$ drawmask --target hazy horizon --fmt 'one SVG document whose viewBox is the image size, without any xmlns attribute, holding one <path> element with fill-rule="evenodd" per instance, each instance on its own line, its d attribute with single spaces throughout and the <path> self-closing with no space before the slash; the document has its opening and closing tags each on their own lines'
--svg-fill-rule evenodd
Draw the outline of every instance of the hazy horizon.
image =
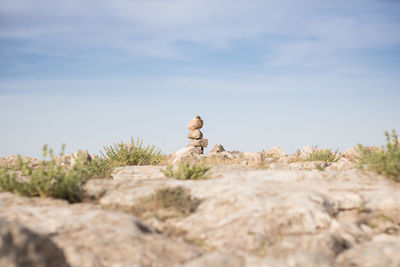
<svg viewBox="0 0 400 267">
<path fill-rule="evenodd" d="M 215 144 L 222 144 L 227 150 L 262 151 L 278 145 L 288 154 L 305 145 L 344 150 L 358 144 L 382 146 L 385 142 L 384 131 L 400 130 L 400 1 L 361 0 L 328 2 L 315 0 L 303 1 L 200 1 L 75 1 L 20 0 L 0 2 L 0 156 L 19 154 L 40 157 L 43 144 L 49 144 L 57 153 L 64 142 L 67 146 L 67 153 L 86 148 L 91 153 L 98 153 L 103 146 L 137 137 L 143 139 L 144 144 L 155 145 L 166 153 L 171 153 L 187 145 L 187 122 L 197 114 L 204 119 L 203 135 L 209 140 L 209 149 Z"/>
</svg>

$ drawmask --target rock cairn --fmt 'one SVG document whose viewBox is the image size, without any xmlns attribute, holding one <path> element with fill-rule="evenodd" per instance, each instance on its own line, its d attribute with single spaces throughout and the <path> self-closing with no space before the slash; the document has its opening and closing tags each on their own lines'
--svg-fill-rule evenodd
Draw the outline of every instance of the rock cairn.
<svg viewBox="0 0 400 267">
<path fill-rule="evenodd" d="M 204 139 L 203 136 L 202 132 L 200 130 L 203 126 L 203 121 L 200 116 L 197 115 L 197 116 L 190 121 L 188 125 L 189 132 L 187 137 L 189 138 L 189 144 L 188 146 L 200 147 L 202 153 L 204 152 L 204 148 L 208 146 L 208 139 Z"/>
</svg>

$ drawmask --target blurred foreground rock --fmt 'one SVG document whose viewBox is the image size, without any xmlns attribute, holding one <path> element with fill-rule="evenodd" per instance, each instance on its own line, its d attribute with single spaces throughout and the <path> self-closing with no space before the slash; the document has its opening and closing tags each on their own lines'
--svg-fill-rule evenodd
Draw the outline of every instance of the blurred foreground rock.
<svg viewBox="0 0 400 267">
<path fill-rule="evenodd" d="M 50 239 L 45 236 L 40 235 L 14 222 L 10 223 L 0 219 L 0 266 L 9 267 L 29 266 L 42 267 L 51 267 L 55 266 L 62 267 L 67 267 L 69 266 L 62 251 Z"/>
<path fill-rule="evenodd" d="M 400 254 L 392 252 L 397 248 L 400 235 L 400 185 L 382 176 L 357 170 L 343 171 L 334 171 L 256 170 L 240 165 L 222 165 L 213 167 L 209 180 L 193 181 L 184 181 L 166 178 L 160 171 L 161 167 L 130 167 L 120 168 L 112 181 L 92 180 L 86 186 L 87 194 L 100 195 L 98 204 L 105 207 L 135 207 L 143 197 L 150 195 L 158 188 L 182 186 L 188 189 L 194 197 L 204 199 L 197 211 L 187 217 L 173 218 L 163 221 L 153 218 L 144 219 L 143 223 L 161 232 L 171 228 L 187 233 L 186 238 L 196 240 L 220 255 L 221 265 L 214 266 L 235 266 L 222 259 L 228 255 L 236 255 L 239 266 L 382 266 L 375 257 L 385 256 L 386 266 L 397 266 Z M 215 256 L 210 255 L 193 259 L 191 266 L 202 266 Z M 367 249 L 380 248 L 376 253 L 363 252 Z"/>
<path fill-rule="evenodd" d="M 133 166 L 115 168 L 112 179 L 98 179 L 87 181 L 85 188 L 87 203 L 71 205 L 64 201 L 44 198 L 26 198 L 7 193 L 0 193 L 0 219 L 20 224 L 41 236 L 47 238 L 63 251 L 66 261 L 72 266 L 276 266 L 400 266 L 400 185 L 385 177 L 356 169 L 356 163 L 345 156 L 334 162 L 312 162 L 299 160 L 299 155 L 309 153 L 307 149 L 292 155 L 287 155 L 278 147 L 265 152 L 249 152 L 223 151 L 201 155 L 200 148 L 188 147 L 175 153 L 171 159 L 177 163 L 183 160 L 208 161 L 212 167 L 207 180 L 179 180 L 168 178 L 161 172 L 164 166 Z M 173 216 L 165 217 L 147 212 L 146 217 L 136 212 L 158 189 L 185 187 L 193 198 L 202 200 L 195 212 L 185 216 L 165 211 Z M 14 265 L 16 260 L 12 258 L 10 262 Z"/>
</svg>

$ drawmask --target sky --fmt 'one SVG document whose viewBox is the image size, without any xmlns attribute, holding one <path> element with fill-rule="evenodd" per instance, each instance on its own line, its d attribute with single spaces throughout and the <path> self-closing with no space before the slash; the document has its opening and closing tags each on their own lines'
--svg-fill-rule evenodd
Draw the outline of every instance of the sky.
<svg viewBox="0 0 400 267">
<path fill-rule="evenodd" d="M 19 154 L 40 157 L 43 144 L 48 144 L 57 151 L 65 142 L 67 153 L 86 148 L 91 153 L 99 153 L 105 145 L 129 141 L 131 137 L 142 139 L 144 144 L 154 145 L 166 153 L 174 152 L 187 145 L 187 123 L 197 114 L 204 119 L 203 133 L 210 146 L 221 143 L 227 150 L 262 151 L 278 145 L 288 154 L 305 145 L 344 150 L 358 144 L 379 146 L 385 143 L 384 131 L 393 129 L 400 130 L 400 0 L 282 0 L 278 1 L 260 0 L 239 1 L 235 0 L 73 0 L 65 1 L 43 0 L 16 0 L 12 1 L 0 1 L 0 156 Z"/>
</svg>

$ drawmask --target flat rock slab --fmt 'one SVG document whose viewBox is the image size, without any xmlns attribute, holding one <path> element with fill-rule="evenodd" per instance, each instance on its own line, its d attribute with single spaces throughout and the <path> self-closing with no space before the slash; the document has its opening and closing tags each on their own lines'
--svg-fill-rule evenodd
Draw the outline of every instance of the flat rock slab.
<svg viewBox="0 0 400 267">
<path fill-rule="evenodd" d="M 106 181 L 107 187 L 105 194 L 99 200 L 100 205 L 134 206 L 139 198 L 152 193 L 160 187 L 185 186 L 194 197 L 202 198 L 203 202 L 195 213 L 185 218 L 170 219 L 165 223 L 186 231 L 194 238 L 202 240 L 215 249 L 224 253 L 231 253 L 244 257 L 248 266 L 263 264 L 286 265 L 287 261 L 295 261 L 306 258 L 312 261 L 309 266 L 331 266 L 339 255 L 372 240 L 374 236 L 391 229 L 393 234 L 397 236 L 400 232 L 400 185 L 384 177 L 372 173 L 355 170 L 341 172 L 335 171 L 303 171 L 257 170 L 247 168 L 240 166 L 213 166 L 210 179 L 197 181 L 188 180 L 184 181 L 167 178 L 160 172 L 160 167 L 130 167 L 122 168 L 113 181 Z M 93 183 L 102 183 L 98 180 L 88 182 L 87 187 L 89 191 Z M 370 222 L 380 225 L 371 226 Z"/>
<path fill-rule="evenodd" d="M 384 257 L 385 266 L 398 266 L 400 254 L 394 252 L 398 250 L 400 233 L 400 185 L 383 176 L 357 170 L 337 171 L 261 170 L 238 165 L 213 166 L 208 180 L 178 180 L 165 177 L 161 171 L 162 167 L 143 166 L 117 168 L 112 179 L 89 181 L 85 186 L 87 196 L 96 200 L 96 204 L 69 204 L 60 200 L 25 198 L 6 193 L 0 193 L 0 217 L 10 221 L 16 221 L 35 231 L 49 236 L 62 249 L 71 266 L 127 266 L 136 264 L 145 266 L 155 264 L 162 266 L 353 266 L 382 266 L 376 257 Z M 134 207 L 142 197 L 148 196 L 160 188 L 182 186 L 190 190 L 192 197 L 204 199 L 196 211 L 186 217 L 174 217 L 162 222 L 153 217 L 141 222 L 131 214 L 109 210 L 110 207 Z M 213 252 L 208 252 L 199 247 L 155 233 L 153 229 L 164 229 L 169 227 L 186 232 L 189 239 L 200 241 Z"/>
<path fill-rule="evenodd" d="M 81 266 L 85 267 L 100 266 L 171 266 L 175 264 L 182 263 L 201 256 L 200 249 L 182 242 L 170 240 L 159 234 L 153 232 L 144 225 L 132 215 L 120 212 L 105 210 L 98 206 L 90 204 L 70 204 L 60 200 L 18 197 L 10 193 L 0 193 L 0 218 L 12 222 L 18 222 L 33 231 L 51 238 L 57 246 L 63 250 L 67 260 L 71 266 Z"/>
</svg>

